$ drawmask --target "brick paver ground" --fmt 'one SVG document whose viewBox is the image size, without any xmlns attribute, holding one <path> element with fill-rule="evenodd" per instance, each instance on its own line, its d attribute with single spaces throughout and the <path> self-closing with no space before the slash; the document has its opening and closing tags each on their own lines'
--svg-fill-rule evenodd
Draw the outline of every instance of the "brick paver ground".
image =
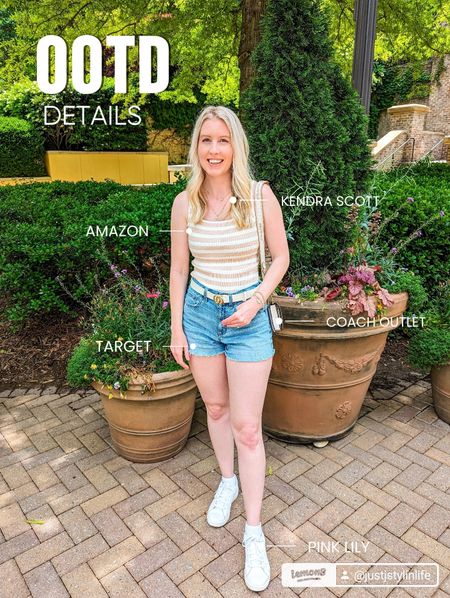
<svg viewBox="0 0 450 598">
<path fill-rule="evenodd" d="M 242 534 L 245 523 L 242 496 L 234 503 L 230 522 L 222 529 L 209 528 L 204 516 L 220 477 L 206 427 L 206 415 L 199 398 L 188 444 L 177 457 L 159 464 L 133 464 L 120 457 L 111 449 L 109 431 L 95 392 L 70 393 L 68 389 L 44 388 L 19 389 L 0 392 L 0 598 L 105 597 L 244 597 L 254 595 L 244 585 Z M 265 437 L 268 470 L 262 515 L 273 579 L 263 596 L 341 597 L 360 598 L 373 596 L 398 598 L 410 596 L 421 598 L 450 596 L 450 427 L 438 419 L 431 404 L 430 384 L 426 379 L 410 378 L 406 380 L 396 378 L 380 387 L 372 384 L 356 427 L 348 436 L 325 447 L 290 445 Z M 286 588 L 281 585 L 281 564 L 291 562 L 438 563 L 440 578 L 439 588 Z M 309 549 L 308 542 L 316 542 L 323 550 Z M 44 524 L 28 523 L 27 519 L 43 520 Z"/>
</svg>

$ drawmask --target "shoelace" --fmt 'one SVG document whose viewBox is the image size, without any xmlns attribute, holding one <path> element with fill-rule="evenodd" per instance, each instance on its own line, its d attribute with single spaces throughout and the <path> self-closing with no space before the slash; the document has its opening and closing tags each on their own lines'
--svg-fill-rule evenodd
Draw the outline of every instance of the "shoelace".
<svg viewBox="0 0 450 598">
<path fill-rule="evenodd" d="M 234 486 L 226 484 L 221 481 L 212 503 L 212 508 L 220 508 L 222 509 L 226 507 L 228 502 L 228 498 L 227 494 L 231 495 L 234 491 Z"/>
<path fill-rule="evenodd" d="M 266 558 L 264 541 L 263 537 L 259 538 L 255 536 L 249 536 L 243 540 L 242 544 L 246 549 L 246 561 L 250 567 L 259 567 L 264 568 L 266 563 Z"/>
</svg>

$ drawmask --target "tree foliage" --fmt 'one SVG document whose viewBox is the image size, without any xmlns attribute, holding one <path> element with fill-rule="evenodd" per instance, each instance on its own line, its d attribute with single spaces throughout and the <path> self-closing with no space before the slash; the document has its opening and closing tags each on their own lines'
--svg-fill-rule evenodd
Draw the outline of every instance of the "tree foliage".
<svg viewBox="0 0 450 598">
<path fill-rule="evenodd" d="M 0 12 L 0 81 L 7 85 L 24 76 L 34 80 L 36 71 L 35 57 L 37 41 L 46 34 L 62 35 L 69 45 L 78 36 L 84 34 L 95 35 L 104 41 L 107 35 L 161 35 L 169 41 L 171 49 L 172 76 L 169 89 L 161 95 L 161 99 L 195 102 L 199 91 L 204 94 L 210 103 L 237 103 L 239 95 L 239 76 L 238 57 L 242 20 L 240 0 L 165 0 L 26 0 L 4 0 Z M 450 10 L 450 0 L 379 0 L 375 57 L 379 60 L 415 60 L 443 54 L 450 49 L 450 27 L 448 21 Z M 346 75 L 350 77 L 352 60 L 354 27 L 353 12 L 354 0 L 321 0 L 321 4 L 330 12 L 332 41 L 336 50 L 336 59 Z M 136 96 L 137 82 L 136 65 L 130 75 L 130 94 Z M 137 49 L 130 49 L 130 60 L 137 64 Z M 21 65 L 19 78 L 17 65 Z M 114 60 L 109 52 L 109 61 Z"/>
<path fill-rule="evenodd" d="M 423 60 L 436 55 L 441 56 L 450 51 L 450 0 L 378 0 L 375 48 L 375 59 L 382 61 L 392 60 L 397 61 L 401 60 L 405 62 Z M 330 31 L 333 43 L 336 50 L 336 59 L 345 73 L 350 76 L 352 67 L 353 43 L 355 24 L 353 14 L 355 0 L 321 0 L 322 4 L 329 10 L 331 21 Z"/>
<path fill-rule="evenodd" d="M 239 0 L 224 0 L 219 7 L 216 2 L 197 0 L 48 0 L 44 1 L 32 0 L 18 3 L 14 0 L 6 0 L 5 4 L 16 26 L 16 36 L 12 39 L 0 41 L 0 53 L 7 56 L 0 69 L 0 77 L 7 85 L 17 81 L 17 64 L 21 64 L 21 73 L 25 78 L 36 79 L 36 44 L 43 35 L 54 34 L 64 38 L 69 47 L 77 36 L 89 34 L 97 37 L 105 44 L 106 35 L 159 35 L 170 41 L 171 77 L 170 87 L 158 96 L 162 99 L 196 102 L 198 93 L 205 94 L 210 102 L 237 103 L 239 84 L 238 54 L 240 25 Z M 137 94 L 137 80 L 138 48 L 129 49 L 129 95 L 135 99 Z M 107 52 L 109 64 L 113 61 L 113 53 Z"/>
</svg>

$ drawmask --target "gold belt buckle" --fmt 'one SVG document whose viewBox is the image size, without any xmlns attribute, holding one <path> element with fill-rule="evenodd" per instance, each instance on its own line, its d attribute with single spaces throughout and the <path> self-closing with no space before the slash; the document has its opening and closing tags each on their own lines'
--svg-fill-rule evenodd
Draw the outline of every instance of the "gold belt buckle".
<svg viewBox="0 0 450 598">
<path fill-rule="evenodd" d="M 224 300 L 222 296 L 220 295 L 215 294 L 213 298 L 216 304 L 221 305 L 224 303 Z"/>
</svg>

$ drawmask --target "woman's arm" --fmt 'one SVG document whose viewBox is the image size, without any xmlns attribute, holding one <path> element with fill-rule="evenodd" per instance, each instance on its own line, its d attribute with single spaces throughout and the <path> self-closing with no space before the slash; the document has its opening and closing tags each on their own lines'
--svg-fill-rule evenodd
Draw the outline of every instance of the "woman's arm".
<svg viewBox="0 0 450 598">
<path fill-rule="evenodd" d="M 270 251 L 272 260 L 270 266 L 267 270 L 262 282 L 256 289 L 261 293 L 266 301 L 278 285 L 288 268 L 290 260 L 287 239 L 282 214 L 281 207 L 276 197 L 268 185 L 264 185 L 262 191 L 265 240 Z M 232 315 L 222 321 L 223 326 L 238 327 L 248 324 L 262 307 L 254 295 L 252 297 L 240 304 Z"/>
<path fill-rule="evenodd" d="M 261 292 L 265 299 L 267 300 L 281 281 L 289 266 L 290 261 L 288 244 L 285 229 L 281 207 L 276 197 L 268 184 L 264 184 L 262 188 L 262 201 L 264 221 L 264 231 L 265 241 L 270 251 L 272 260 L 270 266 L 267 270 L 263 280 L 257 290 Z"/>
<path fill-rule="evenodd" d="M 187 215 L 188 199 L 186 190 L 177 195 L 172 206 L 171 219 L 171 252 L 170 281 L 169 290 L 170 294 L 171 326 L 172 333 L 178 333 L 183 331 L 182 324 L 182 319 L 184 299 L 189 273 L 189 254 L 188 237 L 186 232 L 187 224 Z"/>
</svg>

